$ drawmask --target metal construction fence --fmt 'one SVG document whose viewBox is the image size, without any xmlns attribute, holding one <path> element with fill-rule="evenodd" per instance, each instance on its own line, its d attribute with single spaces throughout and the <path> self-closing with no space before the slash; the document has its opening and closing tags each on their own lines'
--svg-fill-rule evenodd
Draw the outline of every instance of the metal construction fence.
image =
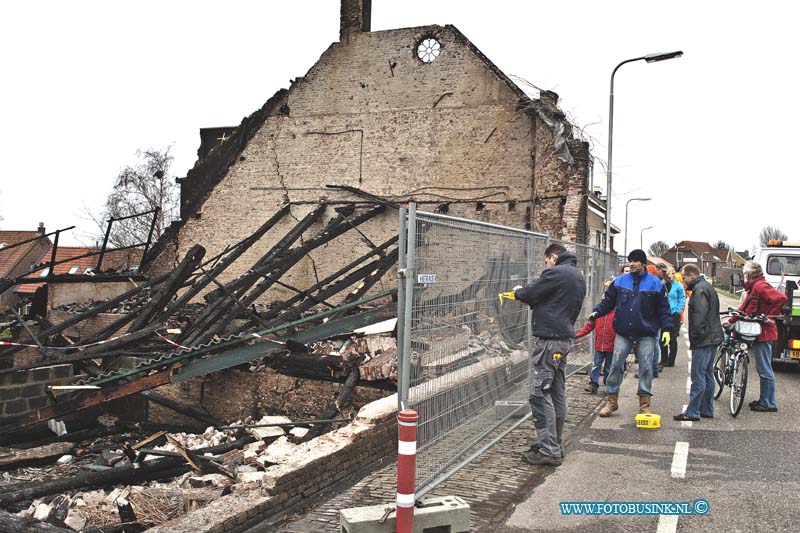
<svg viewBox="0 0 800 533">
<path fill-rule="evenodd" d="M 528 347 L 531 337 L 530 309 L 517 301 L 499 299 L 499 294 L 529 282 L 544 269 L 544 251 L 553 241 L 547 235 L 456 217 L 417 211 L 413 203 L 400 211 L 399 290 L 398 294 L 399 398 L 400 408 L 412 409 L 418 412 L 416 495 L 421 496 L 446 479 L 493 444 L 509 430 L 510 421 L 527 410 Z M 579 268 L 587 280 L 587 295 L 577 325 L 581 327 L 605 290 L 605 282 L 618 273 L 618 257 L 587 246 L 559 241 L 577 255 Z M 592 362 L 591 336 L 575 341 L 569 360 L 572 369 Z"/>
</svg>

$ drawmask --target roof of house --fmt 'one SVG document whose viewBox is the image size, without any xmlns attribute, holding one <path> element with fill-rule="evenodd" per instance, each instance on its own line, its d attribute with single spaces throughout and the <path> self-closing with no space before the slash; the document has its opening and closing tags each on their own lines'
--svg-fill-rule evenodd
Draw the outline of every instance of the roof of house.
<svg viewBox="0 0 800 533">
<path fill-rule="evenodd" d="M 720 251 L 706 242 L 696 241 L 681 241 L 672 248 L 677 248 L 681 251 L 686 251 L 687 249 L 699 257 L 702 257 L 704 261 L 723 261 L 724 257 L 720 257 Z M 709 255 L 703 258 L 703 254 L 707 254 Z"/>
<path fill-rule="evenodd" d="M 3 250 L 8 246 L 12 245 L 41 236 L 37 231 L 0 231 L 0 276 L 5 277 L 29 251 L 36 247 L 37 241 L 33 241 L 7 250 Z M 40 258 L 32 258 L 32 262 L 38 262 Z"/>
<path fill-rule="evenodd" d="M 64 263 L 58 264 L 54 267 L 52 275 L 47 268 L 32 275 L 44 277 L 50 275 L 58 276 L 63 275 L 84 275 L 94 270 L 98 260 L 98 255 L 80 257 L 87 254 L 98 252 L 100 248 L 92 247 L 81 247 L 59 246 L 56 251 L 55 262 L 64 261 Z M 137 265 L 141 257 L 141 250 L 106 250 L 101 267 L 102 271 L 111 270 L 125 270 Z M 33 294 L 37 288 L 45 284 L 44 282 L 24 284 L 15 287 L 14 292 L 22 294 Z M 43 257 L 42 262 L 49 262 L 52 251 L 52 246 Z"/>
<path fill-rule="evenodd" d="M 655 256 L 651 256 L 647 255 L 647 260 L 649 264 L 657 265 L 658 263 L 662 263 L 666 265 L 668 267 L 673 267 L 674 269 L 674 265 L 670 262 L 666 260 L 661 257 Z"/>
</svg>

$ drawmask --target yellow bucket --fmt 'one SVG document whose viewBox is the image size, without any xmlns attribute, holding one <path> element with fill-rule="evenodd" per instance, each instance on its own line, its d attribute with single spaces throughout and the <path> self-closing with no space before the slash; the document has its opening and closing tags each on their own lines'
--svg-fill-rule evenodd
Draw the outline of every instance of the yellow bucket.
<svg viewBox="0 0 800 533">
<path fill-rule="evenodd" d="M 660 415 L 656 414 L 648 413 L 640 413 L 635 416 L 636 427 L 638 428 L 655 429 L 660 428 Z"/>
</svg>

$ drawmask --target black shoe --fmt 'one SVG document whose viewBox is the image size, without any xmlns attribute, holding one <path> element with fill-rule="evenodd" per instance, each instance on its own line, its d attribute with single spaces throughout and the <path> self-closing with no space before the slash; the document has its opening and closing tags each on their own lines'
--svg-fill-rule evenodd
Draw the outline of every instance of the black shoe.
<svg viewBox="0 0 800 533">
<path fill-rule="evenodd" d="M 659 378 L 659 374 L 658 372 L 654 372 L 653 374 L 653 378 Z"/>
<path fill-rule="evenodd" d="M 755 406 L 760 404 L 761 403 L 757 400 L 754 400 L 748 404 L 751 409 Z"/>
<path fill-rule="evenodd" d="M 712 419 L 715 417 L 712 415 L 708 415 L 700 414 L 701 418 Z"/>
<path fill-rule="evenodd" d="M 593 394 L 597 393 L 599 386 L 597 383 L 590 382 L 588 386 L 583 390 L 588 393 Z"/>
<path fill-rule="evenodd" d="M 522 454 L 522 461 L 530 465 L 539 466 L 560 466 L 563 462 L 562 458 L 543 454 L 539 452 L 530 451 Z"/>
<path fill-rule="evenodd" d="M 539 445 L 538 441 L 531 443 L 529 447 L 529 451 L 534 453 L 541 454 Z M 562 442 L 559 442 L 561 452 L 560 456 L 563 460 L 566 455 L 565 448 Z"/>
<path fill-rule="evenodd" d="M 675 421 L 697 421 L 701 420 L 699 418 L 691 417 L 687 416 L 685 413 L 681 413 L 677 415 L 672 416 Z"/>
<path fill-rule="evenodd" d="M 778 411 L 777 407 L 772 408 L 768 407 L 765 406 L 757 402 L 756 401 L 755 405 L 751 405 L 750 408 L 752 411 L 759 412 L 776 412 Z"/>
</svg>

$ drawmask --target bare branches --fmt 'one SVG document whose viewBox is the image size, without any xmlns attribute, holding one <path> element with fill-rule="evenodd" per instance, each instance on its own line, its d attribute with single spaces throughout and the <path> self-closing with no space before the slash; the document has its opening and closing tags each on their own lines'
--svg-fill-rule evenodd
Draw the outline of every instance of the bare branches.
<svg viewBox="0 0 800 533">
<path fill-rule="evenodd" d="M 170 173 L 173 157 L 170 153 L 170 146 L 163 150 L 152 149 L 136 151 L 140 161 L 133 166 L 126 166 L 116 178 L 111 192 L 107 198 L 102 217 L 92 217 L 101 232 L 104 231 L 105 221 L 110 218 L 115 219 L 109 238 L 109 245 L 113 248 L 120 248 L 146 242 L 153 222 L 150 217 L 131 217 L 135 214 L 160 209 L 154 225 L 154 238 L 158 238 L 176 216 L 178 200 L 178 187 Z"/>
<path fill-rule="evenodd" d="M 761 246 L 766 246 L 770 240 L 788 240 L 788 235 L 781 230 L 777 227 L 769 226 L 769 225 L 764 227 L 760 230 L 759 237 L 759 242 Z"/>
</svg>

